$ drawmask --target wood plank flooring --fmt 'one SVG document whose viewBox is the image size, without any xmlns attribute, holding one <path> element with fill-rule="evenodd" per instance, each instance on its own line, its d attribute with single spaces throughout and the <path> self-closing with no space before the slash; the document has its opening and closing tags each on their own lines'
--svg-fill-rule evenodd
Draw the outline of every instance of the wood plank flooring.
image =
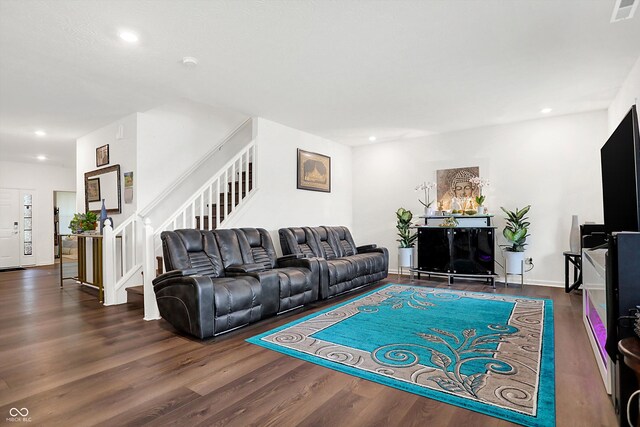
<svg viewBox="0 0 640 427">
<path fill-rule="evenodd" d="M 103 307 L 92 294 L 69 280 L 60 290 L 57 269 L 51 266 L 0 273 L 0 422 L 5 423 L 11 408 L 28 408 L 31 425 L 102 426 L 146 425 L 271 426 L 506 426 L 510 423 L 347 375 L 246 343 L 245 339 L 358 294 L 316 304 L 310 309 L 270 319 L 216 339 L 201 342 L 179 335 L 164 321 L 144 322 L 141 304 Z M 549 298 L 554 301 L 555 325 L 557 426 L 616 426 L 613 409 L 600 378 L 581 318 L 581 296 L 577 293 L 566 295 L 562 289 L 533 286 L 503 288 L 499 283 L 497 293 Z M 452 288 L 488 292 L 492 289 L 483 283 L 458 281 Z M 413 284 L 446 287 L 445 282 L 420 280 Z M 386 282 L 405 283 L 394 275 Z"/>
</svg>

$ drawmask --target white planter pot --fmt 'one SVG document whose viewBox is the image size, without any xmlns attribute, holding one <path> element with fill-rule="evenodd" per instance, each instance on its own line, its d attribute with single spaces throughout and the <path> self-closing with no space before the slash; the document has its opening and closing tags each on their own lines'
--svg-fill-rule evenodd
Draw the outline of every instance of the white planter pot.
<svg viewBox="0 0 640 427">
<path fill-rule="evenodd" d="M 430 207 L 425 207 L 425 216 L 430 216 L 434 215 L 434 209 Z"/>
<path fill-rule="evenodd" d="M 505 264 L 507 274 L 515 274 L 519 275 L 523 274 L 524 270 L 524 252 L 520 252 L 504 251 L 505 261 L 506 259 L 506 266 Z"/>
<path fill-rule="evenodd" d="M 486 214 L 487 210 L 486 212 L 486 207 L 484 206 L 478 206 L 477 211 L 478 214 Z"/>
<path fill-rule="evenodd" d="M 413 253 L 413 248 L 398 248 L 399 253 L 398 266 L 399 267 L 412 267 Z"/>
</svg>

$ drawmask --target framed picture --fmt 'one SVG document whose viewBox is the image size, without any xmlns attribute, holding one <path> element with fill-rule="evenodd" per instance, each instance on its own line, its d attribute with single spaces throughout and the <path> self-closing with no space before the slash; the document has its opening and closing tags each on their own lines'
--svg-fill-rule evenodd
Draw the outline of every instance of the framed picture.
<svg viewBox="0 0 640 427">
<path fill-rule="evenodd" d="M 96 165 L 97 167 L 104 166 L 109 164 L 109 144 L 106 144 L 96 149 Z"/>
<path fill-rule="evenodd" d="M 99 178 L 87 179 L 87 202 L 93 202 L 100 201 L 101 197 L 100 190 L 100 180 Z"/>
<path fill-rule="evenodd" d="M 133 171 L 129 172 L 124 172 L 124 198 L 125 204 L 131 204 L 133 201 L 133 190 L 134 184 Z"/>
<path fill-rule="evenodd" d="M 469 198 L 473 199 L 481 194 L 478 187 L 473 185 L 471 179 L 475 177 L 479 177 L 479 166 L 437 170 L 437 199 L 442 205 L 445 210 L 452 209 L 452 203 L 453 199 Z"/>
<path fill-rule="evenodd" d="M 300 189 L 314 191 L 331 192 L 331 161 L 330 157 L 320 154 L 297 149 L 297 188 Z"/>
</svg>

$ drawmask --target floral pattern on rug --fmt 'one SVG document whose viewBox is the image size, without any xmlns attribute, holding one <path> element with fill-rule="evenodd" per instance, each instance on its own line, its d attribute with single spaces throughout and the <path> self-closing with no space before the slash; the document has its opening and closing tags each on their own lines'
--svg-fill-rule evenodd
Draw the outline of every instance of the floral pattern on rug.
<svg viewBox="0 0 640 427">
<path fill-rule="evenodd" d="M 416 387 L 425 390 L 424 396 L 431 396 L 429 390 L 533 417 L 537 415 L 538 407 L 545 308 L 546 300 L 523 298 L 506 295 L 447 290 L 399 285 L 391 285 L 304 320 L 260 336 L 260 340 L 311 356 L 310 361 L 315 357 L 399 381 L 414 392 Z M 476 318 L 486 319 L 486 323 L 473 327 L 456 328 L 460 320 L 469 322 L 471 310 L 466 308 L 470 303 Z M 491 314 L 496 303 L 502 303 L 500 316 Z M 391 342 L 379 342 L 383 338 Z"/>
</svg>

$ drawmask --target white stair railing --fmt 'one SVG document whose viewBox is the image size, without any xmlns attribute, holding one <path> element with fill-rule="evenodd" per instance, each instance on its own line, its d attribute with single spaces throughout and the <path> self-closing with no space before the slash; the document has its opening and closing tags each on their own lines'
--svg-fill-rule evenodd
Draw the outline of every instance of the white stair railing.
<svg viewBox="0 0 640 427">
<path fill-rule="evenodd" d="M 151 221 L 146 217 L 144 227 L 144 290 L 145 320 L 151 320 L 159 318 L 152 281 L 155 276 L 155 260 L 157 255 L 161 255 L 161 245 L 160 234 L 164 231 L 185 228 L 194 228 L 204 230 L 210 230 L 220 228 L 230 217 L 257 190 L 256 179 L 256 152 L 255 141 L 248 144 L 189 198 L 157 228 L 152 227 Z"/>
<path fill-rule="evenodd" d="M 133 215 L 113 230 L 110 219 L 106 221 L 103 230 L 103 279 L 105 298 L 105 305 L 120 304 L 126 302 L 126 285 L 130 285 L 132 280 L 141 284 L 141 278 L 135 275 L 140 272 L 142 266 L 138 254 L 136 231 L 137 215 Z"/>
</svg>

